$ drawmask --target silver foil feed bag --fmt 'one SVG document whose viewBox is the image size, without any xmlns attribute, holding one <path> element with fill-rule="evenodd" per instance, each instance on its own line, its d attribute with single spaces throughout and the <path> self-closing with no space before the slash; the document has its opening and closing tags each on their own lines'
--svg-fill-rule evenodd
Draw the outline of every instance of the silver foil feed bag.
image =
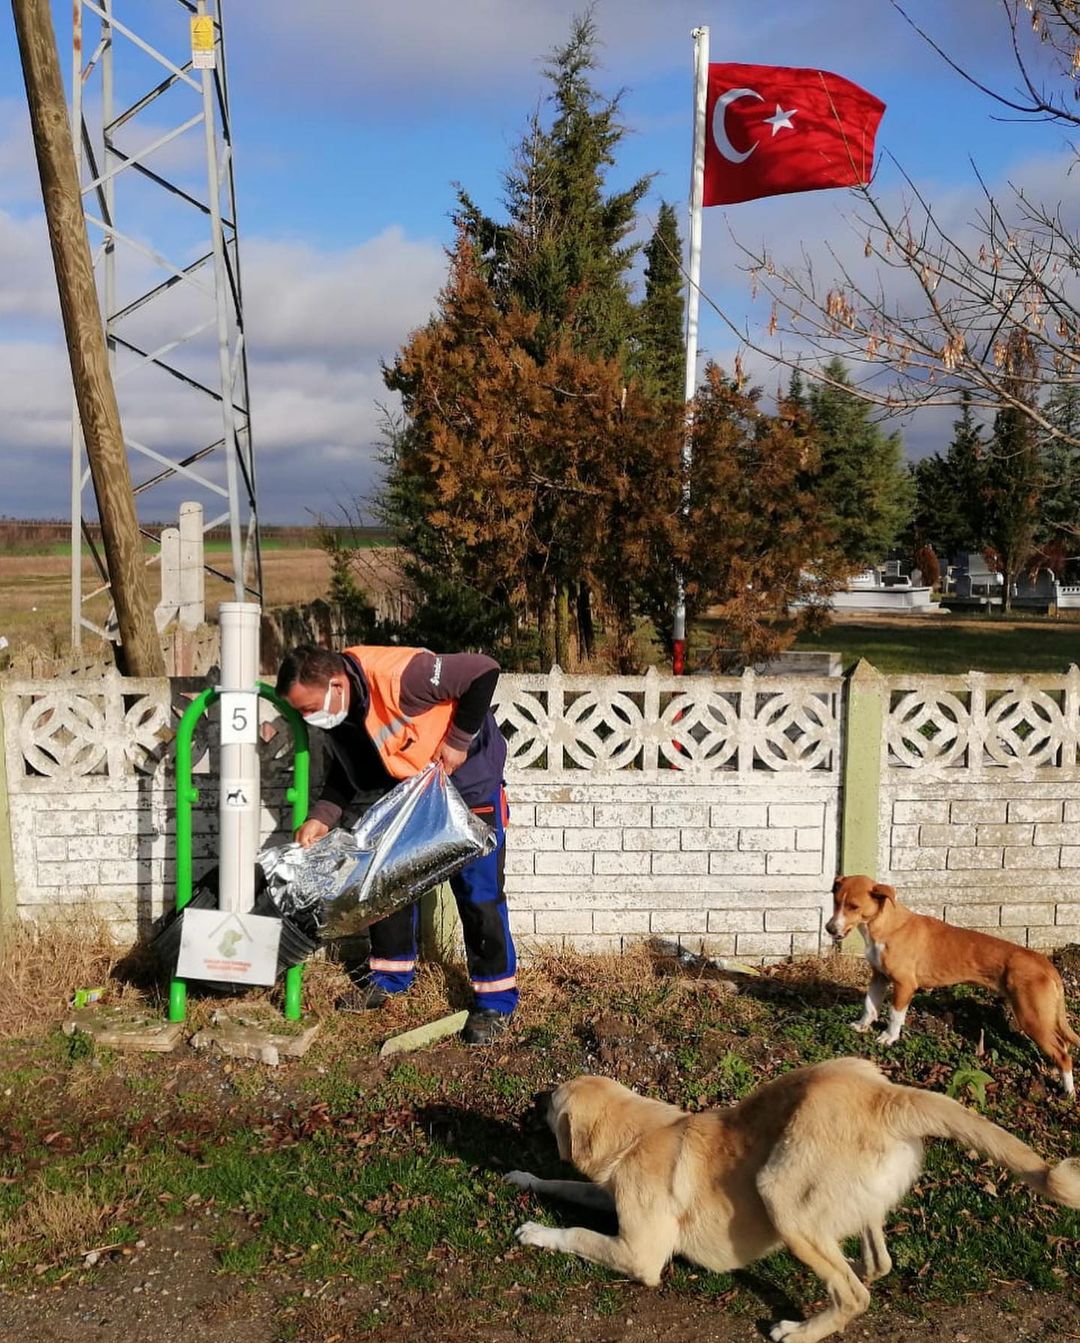
<svg viewBox="0 0 1080 1343">
<path fill-rule="evenodd" d="M 374 804 L 351 829 L 336 829 L 306 849 L 295 843 L 264 850 L 257 856 L 273 903 L 285 917 L 303 912 L 313 915 L 324 941 L 348 936 L 407 905 L 478 858 L 493 852 L 497 841 L 494 831 L 470 810 L 440 765 L 434 764 L 401 783 Z"/>
</svg>

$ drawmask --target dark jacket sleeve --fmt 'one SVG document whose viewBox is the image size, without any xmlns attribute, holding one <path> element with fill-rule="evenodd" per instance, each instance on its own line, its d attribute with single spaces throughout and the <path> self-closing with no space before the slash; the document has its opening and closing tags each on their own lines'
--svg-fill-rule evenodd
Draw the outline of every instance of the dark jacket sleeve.
<svg viewBox="0 0 1080 1343">
<path fill-rule="evenodd" d="M 401 706 L 405 713 L 415 716 L 439 703 L 454 699 L 457 703 L 446 741 L 457 749 L 466 750 L 479 729 L 490 707 L 499 676 L 499 666 L 493 659 L 481 654 L 438 654 L 422 651 L 413 658 L 403 673 L 401 685 Z"/>
<path fill-rule="evenodd" d="M 332 761 L 319 799 L 309 808 L 309 818 L 321 821 L 332 829 L 338 824 L 344 809 L 353 798 L 354 792 L 342 763 L 335 757 Z"/>
</svg>

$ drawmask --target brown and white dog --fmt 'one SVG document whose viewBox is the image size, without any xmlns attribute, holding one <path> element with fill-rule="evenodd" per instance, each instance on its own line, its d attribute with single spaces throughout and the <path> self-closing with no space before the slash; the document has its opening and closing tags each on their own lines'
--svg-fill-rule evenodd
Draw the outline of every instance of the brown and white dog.
<svg viewBox="0 0 1080 1343">
<path fill-rule="evenodd" d="M 857 927 L 863 937 L 873 974 L 860 1019 L 853 1025 L 856 1031 L 867 1032 L 877 1019 L 888 987 L 893 988 L 888 1025 L 879 1042 L 888 1046 L 898 1041 L 912 996 L 918 988 L 936 988 L 963 983 L 981 985 L 1007 998 L 1019 1027 L 1060 1070 L 1065 1094 L 1074 1095 L 1071 1047 L 1080 1044 L 1080 1038 L 1069 1026 L 1061 977 L 1045 955 L 984 933 L 957 927 L 935 918 L 916 914 L 897 902 L 895 889 L 864 875 L 839 876 L 833 885 L 834 911 L 825 929 L 837 941 Z"/>
<path fill-rule="evenodd" d="M 803 1321 L 779 1320 L 769 1338 L 787 1343 L 814 1343 L 840 1330 L 869 1307 L 870 1293 L 842 1252 L 843 1239 L 859 1234 L 862 1244 L 861 1275 L 868 1284 L 891 1270 L 882 1222 L 908 1191 L 920 1171 L 924 1138 L 948 1137 L 1006 1167 L 1041 1195 L 1071 1207 L 1080 1207 L 1080 1158 L 1050 1166 L 1015 1136 L 943 1095 L 891 1084 L 868 1059 L 840 1058 L 783 1074 L 730 1108 L 687 1114 L 675 1106 L 637 1095 L 612 1079 L 583 1075 L 561 1085 L 549 1099 L 546 1115 L 562 1156 L 592 1181 L 545 1180 L 517 1170 L 504 1177 L 520 1188 L 617 1215 L 618 1231 L 610 1236 L 585 1227 L 551 1227 L 528 1221 L 515 1232 L 521 1243 L 580 1256 L 654 1287 L 675 1254 L 715 1272 L 732 1271 L 784 1246 L 823 1280 L 829 1298 L 825 1308 Z"/>
</svg>

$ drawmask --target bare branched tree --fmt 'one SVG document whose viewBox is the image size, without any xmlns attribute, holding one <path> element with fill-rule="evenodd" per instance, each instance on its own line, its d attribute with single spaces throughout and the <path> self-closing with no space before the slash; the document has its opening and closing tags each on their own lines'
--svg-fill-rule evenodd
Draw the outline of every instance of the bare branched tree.
<svg viewBox="0 0 1080 1343">
<path fill-rule="evenodd" d="M 851 220 L 863 242 L 863 266 L 830 247 L 827 280 L 806 251 L 796 264 L 780 264 L 768 250 L 747 247 L 736 240 L 754 291 L 769 296 L 773 308 L 764 332 L 720 314 L 743 343 L 768 358 L 822 376 L 817 357 L 838 355 L 852 368 L 854 389 L 861 397 L 891 411 L 905 414 L 922 406 L 959 404 L 965 389 L 976 407 L 1019 410 L 1048 437 L 1080 448 L 1080 437 L 1047 418 L 1037 391 L 1048 384 L 1080 384 L 1080 240 L 1061 204 L 1036 200 L 1024 186 L 1011 184 L 998 196 L 972 166 L 982 194 L 974 219 L 955 228 L 898 165 L 906 185 L 905 202 L 896 212 L 885 206 L 873 185 L 859 192 L 863 202 Z M 1041 121 L 1063 132 L 1074 163 L 1080 151 L 1071 137 L 1080 126 L 1080 0 L 998 0 L 1008 30 L 1019 79 L 1017 91 L 1005 92 L 980 81 L 912 19 L 898 0 L 889 0 L 901 16 L 962 77 L 994 101 L 1002 118 Z"/>
</svg>

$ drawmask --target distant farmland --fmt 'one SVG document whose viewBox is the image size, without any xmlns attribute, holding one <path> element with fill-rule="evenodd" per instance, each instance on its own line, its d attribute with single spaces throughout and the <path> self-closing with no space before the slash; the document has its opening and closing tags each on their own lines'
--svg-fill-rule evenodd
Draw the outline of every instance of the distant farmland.
<svg viewBox="0 0 1080 1343">
<path fill-rule="evenodd" d="M 70 523 L 56 519 L 22 519 L 0 518 L 0 555 L 70 553 Z M 323 528 L 316 526 L 260 526 L 262 546 L 271 549 L 285 547 L 307 549 L 318 549 Z M 387 529 L 375 527 L 333 527 L 324 530 L 331 530 L 343 540 L 348 540 L 365 547 L 389 544 L 391 539 Z M 228 530 L 222 526 L 205 533 L 206 544 L 212 549 L 227 547 L 231 541 Z M 86 523 L 86 532 L 94 545 L 101 545 L 101 530 L 98 522 Z M 156 537 L 165 527 L 177 525 L 173 520 L 168 522 L 146 522 L 141 525 Z"/>
<path fill-rule="evenodd" d="M 7 519 L 0 522 L 0 634 L 7 639 L 13 653 L 28 645 L 54 656 L 62 654 L 70 640 L 70 546 L 65 523 L 17 523 Z M 331 578 L 330 558 L 319 544 L 318 528 L 268 528 L 262 555 L 264 606 L 268 608 L 305 604 L 328 594 Z M 379 609 L 394 608 L 401 585 L 396 548 L 379 543 L 384 533 L 360 544 L 354 560 L 354 577 Z M 235 600 L 232 584 L 207 573 L 205 590 L 208 619 L 214 619 L 220 601 Z M 86 596 L 98 588 L 101 582 L 88 547 L 83 545 L 81 561 L 83 589 Z M 216 569 L 229 570 L 228 538 L 208 542 L 207 562 Z M 84 607 L 87 618 L 103 623 L 111 605 L 107 594 L 101 594 Z M 158 549 L 148 541 L 146 549 L 151 598 L 157 602 L 160 580 L 154 558 Z"/>
</svg>

